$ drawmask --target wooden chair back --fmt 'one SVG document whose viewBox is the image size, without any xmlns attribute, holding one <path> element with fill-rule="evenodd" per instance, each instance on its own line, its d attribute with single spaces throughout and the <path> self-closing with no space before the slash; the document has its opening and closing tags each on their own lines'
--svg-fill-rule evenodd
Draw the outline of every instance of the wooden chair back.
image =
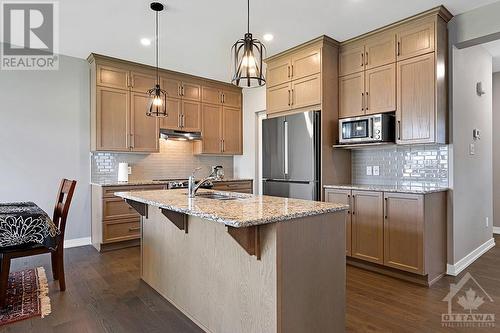
<svg viewBox="0 0 500 333">
<path fill-rule="evenodd" d="M 53 215 L 53 220 L 54 224 L 58 227 L 61 233 L 61 240 L 64 241 L 64 236 L 67 218 L 70 206 L 76 185 L 77 182 L 74 180 L 63 179 L 61 182 L 58 194 L 57 195 L 56 202 Z"/>
</svg>

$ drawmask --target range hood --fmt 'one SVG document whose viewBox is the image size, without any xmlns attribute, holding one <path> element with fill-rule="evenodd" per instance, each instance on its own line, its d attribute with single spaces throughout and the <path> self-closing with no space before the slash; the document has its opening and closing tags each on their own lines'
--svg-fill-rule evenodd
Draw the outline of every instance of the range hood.
<svg viewBox="0 0 500 333">
<path fill-rule="evenodd" d="M 176 140 L 180 141 L 195 140 L 201 140 L 201 132 L 188 132 L 175 130 L 167 129 L 160 129 L 160 138 L 168 140 Z"/>
</svg>

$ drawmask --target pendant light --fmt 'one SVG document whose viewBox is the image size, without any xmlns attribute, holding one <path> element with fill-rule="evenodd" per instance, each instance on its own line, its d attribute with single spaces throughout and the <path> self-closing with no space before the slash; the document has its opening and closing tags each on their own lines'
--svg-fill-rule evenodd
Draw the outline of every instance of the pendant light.
<svg viewBox="0 0 500 333">
<path fill-rule="evenodd" d="M 250 30 L 250 3 L 249 5 L 250 0 L 247 0 L 247 33 L 245 33 L 244 38 L 237 41 L 233 46 L 231 50 L 232 54 L 234 70 L 234 75 L 232 81 L 233 84 L 241 87 L 253 87 L 266 85 L 262 67 L 265 54 L 265 47 L 258 39 L 254 39 Z"/>
<path fill-rule="evenodd" d="M 153 117 L 167 117 L 167 95 L 165 90 L 161 89 L 160 85 L 159 68 L 159 12 L 163 11 L 164 7 L 162 3 L 154 2 L 150 4 L 150 8 L 156 13 L 156 27 L 155 31 L 156 67 L 156 83 L 154 87 L 148 91 L 149 96 L 149 100 L 146 115 Z"/>
</svg>

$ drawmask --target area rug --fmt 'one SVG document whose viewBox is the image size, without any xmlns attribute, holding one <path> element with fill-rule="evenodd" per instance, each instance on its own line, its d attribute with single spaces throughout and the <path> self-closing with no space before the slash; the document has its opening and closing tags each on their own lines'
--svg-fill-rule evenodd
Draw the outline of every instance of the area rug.
<svg viewBox="0 0 500 333">
<path fill-rule="evenodd" d="M 39 267 L 35 269 L 28 269 L 21 271 L 10 273 L 8 285 L 6 306 L 0 310 L 0 326 L 10 323 L 38 316 L 43 317 L 51 313 L 50 299 L 48 295 L 48 285 L 45 271 L 43 267 Z"/>
</svg>

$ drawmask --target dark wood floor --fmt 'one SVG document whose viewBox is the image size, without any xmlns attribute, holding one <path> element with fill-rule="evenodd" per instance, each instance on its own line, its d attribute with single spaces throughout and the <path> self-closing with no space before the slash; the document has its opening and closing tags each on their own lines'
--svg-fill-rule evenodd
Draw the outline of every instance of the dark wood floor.
<svg viewBox="0 0 500 333">
<path fill-rule="evenodd" d="M 28 259 L 15 260 L 13 270 L 43 265 L 46 269 L 49 280 L 52 314 L 43 319 L 36 318 L 0 327 L 0 332 L 69 332 L 73 333 L 88 332 L 202 332 L 191 321 L 139 279 L 139 248 L 132 248 L 100 254 L 90 247 L 80 247 L 66 250 L 67 291 L 63 293 L 59 292 L 56 284 L 52 281 L 48 256 L 39 256 Z M 450 283 L 456 283 L 466 272 L 457 277 L 445 277 L 430 288 L 427 288 L 348 266 L 347 275 L 347 332 L 475 332 L 471 328 L 455 329 L 441 328 L 441 313 L 447 313 L 447 304 L 441 300 L 448 294 Z M 494 300 L 494 304 L 488 302 L 481 306 L 482 311 L 490 313 L 500 314 L 500 245 L 496 246 L 467 269 Z M 499 328 L 483 328 L 475 331 L 488 332 L 500 331 Z M 497 245 L 500 238 L 496 238 Z"/>
</svg>

